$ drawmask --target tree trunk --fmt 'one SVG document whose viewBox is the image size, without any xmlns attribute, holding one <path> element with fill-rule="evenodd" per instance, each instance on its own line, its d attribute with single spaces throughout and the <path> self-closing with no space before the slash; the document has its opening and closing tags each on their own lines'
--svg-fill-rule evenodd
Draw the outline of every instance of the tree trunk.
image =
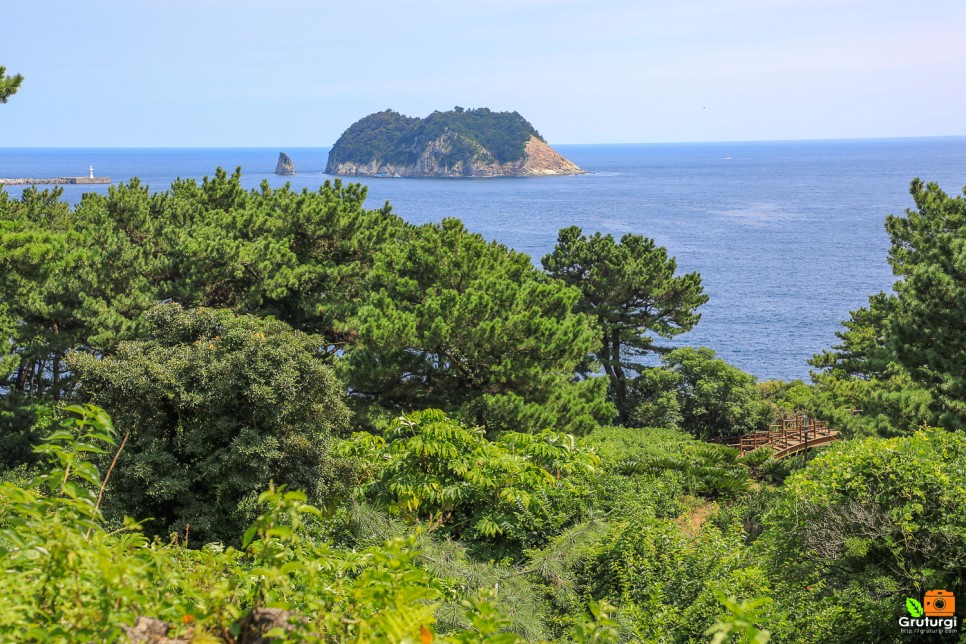
<svg viewBox="0 0 966 644">
<path fill-rule="evenodd" d="M 59 390 L 60 386 L 60 373 L 61 357 L 58 353 L 53 356 L 53 368 L 52 391 L 52 396 L 54 401 L 60 401 L 60 396 Z"/>
<path fill-rule="evenodd" d="M 19 364 L 16 378 L 15 387 L 18 391 L 24 391 L 27 383 L 28 364 L 26 360 L 21 360 L 20 364 Z"/>
<path fill-rule="evenodd" d="M 611 332 L 610 345 L 609 350 L 611 354 L 612 366 L 613 373 L 612 382 L 614 389 L 614 395 L 615 403 L 618 409 L 618 423 L 625 427 L 629 420 L 629 411 L 627 408 L 626 391 L 627 393 L 626 380 L 626 376 L 621 365 L 621 350 L 620 329 L 613 329 Z"/>
<path fill-rule="evenodd" d="M 37 364 L 37 360 L 34 360 L 29 363 L 29 374 L 26 380 L 26 384 L 25 389 L 27 397 L 31 396 L 33 389 L 33 385 L 35 378 L 35 368 Z"/>
</svg>

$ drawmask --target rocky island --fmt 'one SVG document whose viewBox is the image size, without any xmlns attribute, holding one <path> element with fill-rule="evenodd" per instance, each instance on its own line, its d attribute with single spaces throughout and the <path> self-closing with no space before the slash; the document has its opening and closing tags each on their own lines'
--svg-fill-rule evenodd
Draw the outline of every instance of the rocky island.
<svg viewBox="0 0 966 644">
<path fill-rule="evenodd" d="M 581 169 L 551 148 L 532 125 L 517 112 L 494 112 L 486 108 L 471 109 L 458 108 L 445 112 L 436 111 L 425 118 L 408 117 L 392 110 L 374 113 L 356 122 L 343 133 L 330 151 L 325 173 L 350 176 L 467 177 L 575 175 L 584 173 Z"/>
<path fill-rule="evenodd" d="M 284 176 L 296 175 L 294 162 L 286 153 L 280 152 L 277 164 L 275 169 L 274 174 Z"/>
</svg>

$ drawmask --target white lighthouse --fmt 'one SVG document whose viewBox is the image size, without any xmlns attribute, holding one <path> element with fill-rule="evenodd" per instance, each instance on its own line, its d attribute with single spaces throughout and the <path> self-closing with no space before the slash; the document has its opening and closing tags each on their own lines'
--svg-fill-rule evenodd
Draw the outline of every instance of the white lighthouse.
<svg viewBox="0 0 966 644">
<path fill-rule="evenodd" d="M 90 172 L 89 177 L 90 179 L 94 179 L 94 172 L 92 164 L 91 163 L 89 170 Z"/>
</svg>

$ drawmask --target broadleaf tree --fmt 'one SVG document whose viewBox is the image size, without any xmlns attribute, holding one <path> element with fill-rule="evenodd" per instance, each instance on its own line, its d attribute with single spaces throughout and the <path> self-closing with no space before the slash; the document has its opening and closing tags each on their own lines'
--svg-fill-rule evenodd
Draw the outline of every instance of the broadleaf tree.
<svg viewBox="0 0 966 644">
<path fill-rule="evenodd" d="M 552 276 L 580 289 L 583 294 L 575 310 L 596 317 L 601 332 L 594 354 L 609 378 L 612 397 L 617 407 L 619 422 L 625 425 L 629 419 L 627 396 L 628 372 L 640 372 L 640 363 L 636 359 L 655 349 L 654 337 L 671 338 L 692 328 L 701 319 L 696 309 L 707 301 L 698 273 L 676 274 L 676 261 L 652 239 L 634 234 L 626 234 L 618 242 L 613 236 L 596 233 L 589 237 L 584 235 L 579 227 L 571 226 L 560 231 L 555 249 L 542 260 L 543 267 Z"/>
<path fill-rule="evenodd" d="M 317 503 L 328 502 L 346 478 L 328 452 L 335 436 L 348 430 L 349 413 L 344 403 L 344 389 L 324 360 L 321 338 L 297 331 L 282 322 L 213 309 L 187 310 L 176 304 L 159 304 L 146 314 L 146 332 L 142 340 L 122 342 L 112 356 L 102 358 L 90 353 L 75 352 L 67 362 L 77 374 L 83 394 L 109 410 L 119 430 L 131 435 L 113 473 L 107 497 L 108 508 L 118 515 L 154 518 L 148 531 L 161 535 L 184 531 L 187 524 L 199 540 L 233 539 L 257 514 L 257 495 L 272 482 L 304 490 Z"/>
</svg>

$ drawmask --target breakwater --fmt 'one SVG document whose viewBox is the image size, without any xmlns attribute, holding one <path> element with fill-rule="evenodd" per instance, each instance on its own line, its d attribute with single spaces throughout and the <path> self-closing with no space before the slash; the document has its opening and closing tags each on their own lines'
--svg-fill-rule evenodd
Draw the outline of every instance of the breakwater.
<svg viewBox="0 0 966 644">
<path fill-rule="evenodd" d="M 111 183 L 110 177 L 61 177 L 59 178 L 0 178 L 0 186 L 46 185 L 107 184 Z"/>
</svg>

